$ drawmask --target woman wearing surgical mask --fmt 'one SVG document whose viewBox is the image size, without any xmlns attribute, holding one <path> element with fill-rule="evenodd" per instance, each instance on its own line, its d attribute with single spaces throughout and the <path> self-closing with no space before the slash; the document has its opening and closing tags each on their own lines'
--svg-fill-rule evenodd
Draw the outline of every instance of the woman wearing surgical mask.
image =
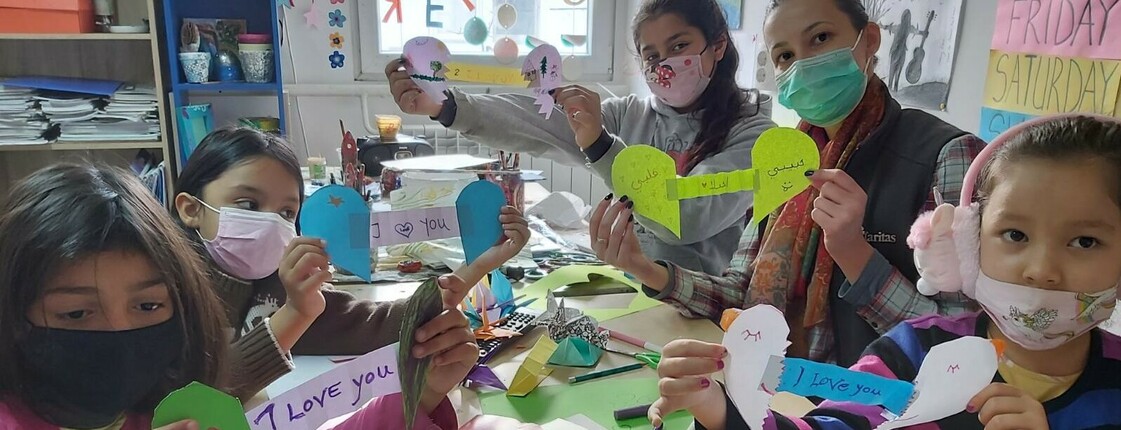
<svg viewBox="0 0 1121 430">
<path fill-rule="evenodd" d="M 636 257 L 634 236 L 618 233 L 632 210 L 605 202 L 592 215 L 592 240 L 608 239 L 610 251 L 607 260 L 635 274 L 658 299 L 669 302 L 688 314 L 716 319 L 724 309 L 770 303 L 783 310 L 792 329 L 790 355 L 850 366 L 876 337 L 906 319 L 930 313 L 953 314 L 973 306 L 959 293 L 923 297 L 913 284 L 920 278 L 905 240 L 913 219 L 924 210 L 932 210 L 939 201 L 956 202 L 966 168 L 984 145 L 980 140 L 920 110 L 902 109 L 871 69 L 881 40 L 880 28 L 870 20 L 860 0 L 773 0 L 763 29 L 779 84 L 778 101 L 801 116 L 799 128 L 812 137 L 820 148 L 823 171 L 809 172 L 814 186 L 768 216 L 757 228 L 748 228 L 726 274 L 718 276 L 695 272 L 666 261 Z"/>
<path fill-rule="evenodd" d="M 458 89 L 450 90 L 446 102 L 436 103 L 408 78 L 402 59 L 391 62 L 385 69 L 396 101 L 405 113 L 427 115 L 449 128 L 490 147 L 531 154 L 572 165 L 587 165 L 612 188 L 620 205 L 628 205 L 627 193 L 611 184 L 611 168 L 617 154 L 628 145 L 652 145 L 675 158 L 678 175 L 689 176 L 745 169 L 751 167 L 751 150 L 758 135 L 775 125 L 770 120 L 770 98 L 742 88 L 735 83 L 740 59 L 719 4 L 714 0 L 645 0 L 633 22 L 634 47 L 643 64 L 651 97 L 629 96 L 602 100 L 599 94 L 577 85 L 557 88 L 552 94 L 565 115 L 554 114 L 548 121 L 540 114 L 532 96 L 508 94 L 494 95 L 468 94 Z M 748 192 L 686 200 L 680 203 L 682 226 L 680 238 L 660 225 L 639 216 L 633 228 L 643 253 L 702 273 L 719 274 L 726 268 L 746 225 L 753 198 Z M 605 243 L 592 244 L 599 254 Z"/>
</svg>

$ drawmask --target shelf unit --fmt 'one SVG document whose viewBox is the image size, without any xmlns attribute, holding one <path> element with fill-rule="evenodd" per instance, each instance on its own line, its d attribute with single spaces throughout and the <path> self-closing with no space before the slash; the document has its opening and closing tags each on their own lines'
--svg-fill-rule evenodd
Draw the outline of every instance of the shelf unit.
<svg viewBox="0 0 1121 430">
<path fill-rule="evenodd" d="M 105 33 L 43 34 L 15 33 L 0 33 L 0 77 L 10 76 L 35 75 L 115 80 L 153 86 L 157 94 L 165 94 L 160 41 L 154 25 L 161 14 L 157 0 L 117 0 L 117 15 L 136 22 L 145 17 L 152 25 L 151 32 L 140 34 Z M 169 197 L 173 195 L 171 162 L 173 163 L 170 141 L 170 129 L 164 97 L 157 97 L 157 112 L 162 138 L 157 141 L 101 141 L 59 142 L 35 145 L 0 145 L 0 195 L 6 195 L 11 185 L 36 170 L 58 161 L 102 162 L 125 167 L 134 159 L 139 150 L 147 150 L 165 161 Z"/>
<path fill-rule="evenodd" d="M 277 2 L 272 0 L 161 0 L 163 5 L 163 41 L 167 58 L 168 71 L 169 103 L 172 108 L 172 124 L 178 133 L 178 113 L 180 108 L 191 104 L 191 95 L 208 96 L 217 94 L 241 96 L 275 95 L 277 110 L 273 112 L 247 112 L 242 116 L 276 116 L 279 120 L 279 128 L 283 134 L 286 130 L 286 113 L 283 86 L 281 50 Z M 212 82 L 201 84 L 187 83 L 178 59 L 181 24 L 187 18 L 224 19 L 246 19 L 247 32 L 271 34 L 274 59 L 274 79 L 272 83 Z M 187 162 L 180 142 L 176 138 L 175 152 L 179 168 Z"/>
</svg>

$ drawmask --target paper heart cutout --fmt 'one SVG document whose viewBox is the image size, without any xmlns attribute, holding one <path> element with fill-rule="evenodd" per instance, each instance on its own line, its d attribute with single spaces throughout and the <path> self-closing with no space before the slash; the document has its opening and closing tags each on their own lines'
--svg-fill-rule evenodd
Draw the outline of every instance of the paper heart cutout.
<svg viewBox="0 0 1121 430">
<path fill-rule="evenodd" d="M 403 46 L 403 56 L 407 63 L 405 67 L 406 71 L 421 90 L 438 103 L 446 99 L 445 92 L 448 88 L 446 75 L 447 65 L 450 61 L 450 52 L 443 42 L 433 37 L 424 36 L 412 38 Z"/>
<path fill-rule="evenodd" d="M 789 328 L 783 314 L 772 305 L 757 305 L 740 313 L 728 328 L 722 342 L 728 353 L 724 370 L 727 391 L 749 428 L 762 429 L 773 394 L 761 386 L 765 372 L 771 356 L 784 356 L 788 344 Z"/>
<path fill-rule="evenodd" d="M 508 204 L 505 195 L 500 186 L 485 180 L 478 180 L 464 187 L 456 201 L 457 213 L 466 262 L 470 263 L 480 256 L 491 247 L 502 237 L 503 231 L 498 219 L 502 206 Z"/>
<path fill-rule="evenodd" d="M 401 235 L 407 238 L 410 236 L 413 231 L 413 226 L 411 222 L 407 222 L 402 224 L 398 224 L 394 226 L 396 232 Z"/>
<path fill-rule="evenodd" d="M 327 242 L 326 250 L 333 264 L 369 282 L 372 277 L 370 266 L 370 248 L 371 224 L 370 211 L 361 195 L 353 189 L 342 185 L 329 185 L 315 192 L 305 201 L 299 215 L 302 236 L 320 238 Z"/>
<path fill-rule="evenodd" d="M 772 128 L 761 134 L 752 150 L 752 167 L 756 170 L 759 181 L 754 198 L 753 222 L 757 223 L 764 217 L 772 213 L 786 202 L 799 194 L 811 185 L 811 181 L 804 175 L 807 170 L 817 170 L 820 166 L 820 154 L 816 144 L 810 136 L 798 130 L 790 128 Z"/>
<path fill-rule="evenodd" d="M 612 165 L 612 186 L 616 194 L 627 197 L 634 202 L 634 212 L 668 229 L 679 238 L 681 234 L 680 205 L 678 201 L 668 199 L 667 194 L 668 179 L 676 178 L 676 164 L 672 158 L 660 150 L 648 145 L 633 145 L 628 147 L 617 156 Z"/>
</svg>

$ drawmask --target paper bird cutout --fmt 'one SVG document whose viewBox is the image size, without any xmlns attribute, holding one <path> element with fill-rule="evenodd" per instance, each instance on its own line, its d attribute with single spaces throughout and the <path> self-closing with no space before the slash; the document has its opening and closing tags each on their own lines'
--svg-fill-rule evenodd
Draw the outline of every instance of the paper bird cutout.
<svg viewBox="0 0 1121 430">
<path fill-rule="evenodd" d="M 567 337 L 559 342 L 556 350 L 550 358 L 548 363 L 553 365 L 577 367 L 591 367 L 596 365 L 604 352 L 601 348 L 593 345 L 583 338 L 575 337 Z"/>
<path fill-rule="evenodd" d="M 507 396 L 524 397 L 532 391 L 546 378 L 552 373 L 552 369 L 546 366 L 549 359 L 557 348 L 557 344 L 546 336 L 541 336 L 537 342 L 531 349 L 526 358 L 519 367 L 507 392 Z"/>
</svg>

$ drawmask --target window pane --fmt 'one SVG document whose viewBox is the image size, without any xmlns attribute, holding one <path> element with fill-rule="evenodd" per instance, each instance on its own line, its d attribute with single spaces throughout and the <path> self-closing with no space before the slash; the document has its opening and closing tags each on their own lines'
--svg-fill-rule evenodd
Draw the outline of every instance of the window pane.
<svg viewBox="0 0 1121 430">
<path fill-rule="evenodd" d="M 593 6 L 594 0 L 471 0 L 475 7 L 475 11 L 469 11 L 464 0 L 400 0 L 402 23 L 398 25 L 393 15 L 387 23 L 378 22 L 379 54 L 400 54 L 405 42 L 414 37 L 431 36 L 444 41 L 453 55 L 491 56 L 494 42 L 504 37 L 509 37 L 519 43 L 520 54 L 524 55 L 532 49 L 527 43 L 527 36 L 531 36 L 557 47 L 563 56 L 571 55 L 590 56 L 590 38 L 581 46 L 567 46 L 562 39 L 562 35 L 588 36 L 592 18 L 588 12 Z M 463 29 L 469 19 L 476 16 L 483 20 L 488 28 L 488 35 L 483 45 L 471 45 L 463 38 Z M 495 17 L 498 7 L 506 3 L 513 5 L 518 11 L 517 23 L 509 29 L 502 28 Z M 377 1 L 378 18 L 383 18 L 394 2 Z M 580 4 L 570 6 L 568 2 Z"/>
</svg>

